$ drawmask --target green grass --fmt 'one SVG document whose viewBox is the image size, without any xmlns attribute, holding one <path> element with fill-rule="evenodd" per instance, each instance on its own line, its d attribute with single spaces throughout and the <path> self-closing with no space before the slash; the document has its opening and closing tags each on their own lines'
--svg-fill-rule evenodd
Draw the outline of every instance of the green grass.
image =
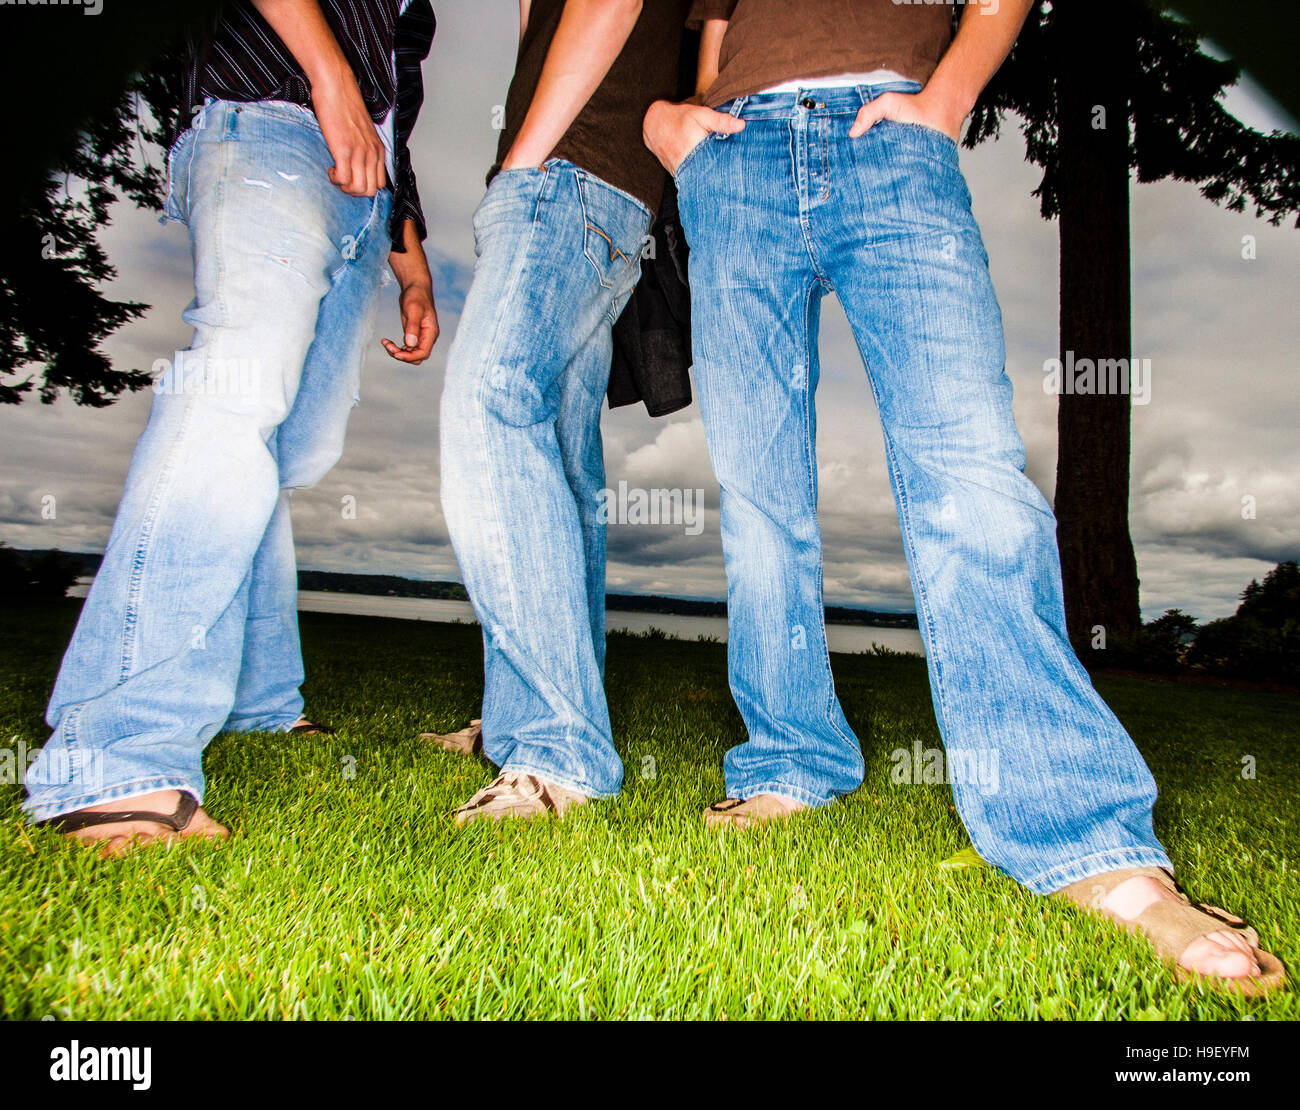
<svg viewBox="0 0 1300 1110">
<path fill-rule="evenodd" d="M 898 747 L 938 745 L 923 663 L 913 657 L 835 656 L 838 690 L 867 753 L 867 783 L 850 798 L 785 825 L 726 837 L 703 828 L 700 809 L 722 795 L 721 757 L 743 734 L 726 686 L 724 649 L 718 645 L 612 636 L 608 683 L 613 723 L 628 772 L 621 798 L 575 811 L 567 820 L 454 828 L 446 814 L 491 777 L 485 764 L 422 747 L 416 733 L 462 727 L 477 708 L 482 671 L 476 627 L 303 614 L 310 712 L 340 728 L 337 737 L 223 736 L 209 747 L 207 809 L 234 833 L 223 847 L 188 844 L 108 861 L 20 820 L 18 787 L 0 788 L 0 1014 L 28 1018 L 770 1017 L 933 1018 L 1300 1018 L 1294 991 L 1263 1001 L 1236 1000 L 1173 980 L 1140 942 L 1022 889 L 992 868 L 948 871 L 937 866 L 967 843 L 946 786 L 892 786 L 888 753 Z M 1164 789 L 1155 820 L 1192 894 L 1244 913 L 1289 967 L 1300 959 L 1300 835 L 1296 814 L 1300 696 L 1112 678 L 1099 687 L 1134 735 Z M 77 606 L 16 606 L 0 618 L 0 723 L 6 742 L 43 740 L 42 712 Z M 1255 756 L 1258 778 L 1241 779 L 1241 757 Z"/>
</svg>

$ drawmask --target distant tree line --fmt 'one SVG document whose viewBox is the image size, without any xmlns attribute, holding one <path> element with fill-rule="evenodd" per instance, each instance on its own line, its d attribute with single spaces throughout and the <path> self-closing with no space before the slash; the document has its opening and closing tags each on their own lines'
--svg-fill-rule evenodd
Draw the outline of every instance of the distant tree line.
<svg viewBox="0 0 1300 1110">
<path fill-rule="evenodd" d="M 1202 673 L 1244 679 L 1300 685 L 1300 564 L 1293 560 L 1281 562 L 1260 580 L 1252 580 L 1240 596 L 1240 603 L 1234 615 L 1203 624 L 1177 607 L 1142 625 L 1137 636 L 1115 642 L 1096 654 L 1101 665 L 1163 674 Z M 95 574 L 102 556 L 88 553 L 67 553 L 57 550 L 21 551 L 0 542 L 0 598 L 62 598 L 79 578 Z M 300 570 L 299 589 L 377 596 L 391 596 L 469 601 L 462 583 L 451 581 L 424 581 L 395 576 Z M 725 618 L 726 602 L 650 595 L 608 594 L 607 605 L 611 610 Z M 828 622 L 878 627 L 917 628 L 915 613 L 895 613 L 828 605 L 826 612 Z"/>
<path fill-rule="evenodd" d="M 1293 560 L 1280 563 L 1260 581 L 1253 579 L 1243 592 L 1235 614 L 1203 625 L 1179 609 L 1169 609 L 1160 617 L 1144 624 L 1135 643 L 1119 645 L 1110 662 L 1115 665 L 1170 674 L 1200 672 L 1253 680 L 1300 684 L 1300 564 Z"/>
<path fill-rule="evenodd" d="M 56 549 L 30 552 L 16 550 L 4 543 L 0 543 L 0 597 L 7 600 L 25 598 L 61 598 L 83 573 L 83 563 L 76 557 L 70 556 Z"/>
</svg>

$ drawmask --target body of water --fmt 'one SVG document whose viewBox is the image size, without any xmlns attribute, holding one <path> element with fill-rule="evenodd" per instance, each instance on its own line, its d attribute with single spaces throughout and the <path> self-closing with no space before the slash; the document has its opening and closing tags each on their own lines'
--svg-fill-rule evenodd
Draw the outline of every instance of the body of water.
<svg viewBox="0 0 1300 1110">
<path fill-rule="evenodd" d="M 477 622 L 471 603 L 450 600 L 349 594 L 327 591 L 299 591 L 299 611 L 340 613 L 420 620 Z M 725 642 L 727 635 L 726 618 L 670 614 L 609 611 L 607 615 L 607 630 L 643 633 L 655 627 L 676 639 L 694 640 L 702 636 Z M 923 654 L 923 646 L 919 631 L 912 629 L 880 628 L 856 625 L 831 624 L 826 627 L 830 650 L 834 652 L 863 652 L 878 645 L 894 650 Z"/>
<path fill-rule="evenodd" d="M 477 622 L 471 603 L 452 600 L 357 594 L 328 591 L 299 591 L 299 611 L 305 611 L 440 622 Z M 723 643 L 727 637 L 726 618 L 654 613 L 611 612 L 607 613 L 607 629 L 641 633 L 656 628 L 677 639 L 694 640 L 700 637 L 712 637 Z M 923 654 L 923 644 L 918 630 L 835 624 L 828 624 L 827 634 L 830 650 L 834 652 L 863 652 L 879 646 L 899 651 Z M 91 579 L 83 579 L 68 591 L 68 596 L 85 597 Z"/>
</svg>

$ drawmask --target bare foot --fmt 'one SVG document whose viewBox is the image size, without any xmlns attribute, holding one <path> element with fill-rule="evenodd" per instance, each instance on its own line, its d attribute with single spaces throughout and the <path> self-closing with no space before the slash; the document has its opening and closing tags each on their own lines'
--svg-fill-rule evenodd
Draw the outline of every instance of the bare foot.
<svg viewBox="0 0 1300 1110">
<path fill-rule="evenodd" d="M 65 834 L 84 843 L 100 845 L 100 853 L 104 858 L 119 856 L 131 848 L 155 842 L 169 843 L 174 840 L 195 837 L 226 839 L 229 835 L 229 830 L 209 817 L 202 808 L 196 808 L 188 822 L 179 831 L 164 823 L 148 820 L 126 820 L 94 825 L 71 831 Z M 181 791 L 165 790 L 113 801 L 81 809 L 76 813 L 140 812 L 144 811 L 171 814 L 176 811 L 181 798 Z"/>
<path fill-rule="evenodd" d="M 1224 930 L 1197 938 L 1189 944 L 1179 959 L 1179 964 L 1187 970 L 1202 975 L 1233 979 L 1257 977 L 1263 972 L 1256 957 L 1258 937 L 1253 928 Z M 1148 876 L 1138 875 L 1120 884 L 1103 900 L 1102 907 L 1127 921 L 1133 920 L 1154 903 L 1161 900 L 1176 900 L 1175 893 Z"/>
<path fill-rule="evenodd" d="M 705 809 L 703 814 L 706 825 L 716 828 L 744 828 L 769 821 L 785 819 L 808 808 L 803 804 L 790 799 L 770 794 L 760 794 L 744 801 L 733 798 L 727 798 Z"/>
</svg>

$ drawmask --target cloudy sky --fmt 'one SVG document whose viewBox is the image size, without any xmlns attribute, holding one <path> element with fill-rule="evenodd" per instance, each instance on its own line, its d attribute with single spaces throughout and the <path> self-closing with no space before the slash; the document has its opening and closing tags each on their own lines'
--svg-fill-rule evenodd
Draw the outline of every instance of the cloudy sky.
<svg viewBox="0 0 1300 1110">
<path fill-rule="evenodd" d="M 1279 560 L 1300 556 L 1300 392 L 1296 388 L 1300 234 L 1211 206 L 1192 186 L 1161 182 L 1132 190 L 1134 355 L 1152 361 L 1152 402 L 1133 411 L 1132 518 L 1146 618 L 1176 605 L 1204 620 L 1230 613 L 1243 586 Z M 426 102 L 412 145 L 430 226 L 429 247 L 444 337 L 426 365 L 412 369 L 389 360 L 375 340 L 343 460 L 318 488 L 296 494 L 294 516 L 302 568 L 459 579 L 439 504 L 437 415 L 444 363 L 473 264 L 471 216 L 494 152 L 493 107 L 503 103 L 514 54 L 518 10 L 511 0 L 439 0 L 439 33 L 425 67 Z M 32 403 L 0 409 L 0 538 L 15 547 L 99 551 L 107 537 L 133 444 L 146 420 L 150 396 L 146 391 L 100 411 Z M 913 604 L 884 464 L 879 425 L 858 355 L 837 304 L 829 297 L 824 304 L 818 446 L 828 602 L 910 611 Z M 1057 353 L 1057 239 L 1030 194 L 1038 181 L 1013 122 L 999 141 L 962 155 L 1003 308 L 1016 413 L 1028 450 L 1028 474 L 1050 498 L 1054 480 L 1056 400 L 1043 391 L 1043 363 Z M 721 598 L 724 591 L 716 492 L 696 407 L 653 421 L 638 407 L 605 414 L 608 479 L 646 488 L 703 488 L 707 510 L 703 534 L 688 537 L 681 528 L 626 525 L 610 529 L 610 590 Z M 119 271 L 112 295 L 149 303 L 153 309 L 106 344 L 117 365 L 147 367 L 190 341 L 179 315 L 193 293 L 185 228 L 120 205 L 104 240 Z M 1228 106 L 1253 127 L 1294 127 L 1294 122 L 1249 85 L 1233 91 Z M 396 300 L 391 286 L 385 291 L 378 334 L 397 336 Z M 356 498 L 356 519 L 345 519 L 339 508 L 346 496 Z M 1242 497 L 1255 498 L 1256 519 L 1242 519 Z M 1243 235 L 1255 236 L 1255 259 L 1243 259 Z M 53 495 L 57 516 L 42 520 L 42 502 Z"/>
</svg>

